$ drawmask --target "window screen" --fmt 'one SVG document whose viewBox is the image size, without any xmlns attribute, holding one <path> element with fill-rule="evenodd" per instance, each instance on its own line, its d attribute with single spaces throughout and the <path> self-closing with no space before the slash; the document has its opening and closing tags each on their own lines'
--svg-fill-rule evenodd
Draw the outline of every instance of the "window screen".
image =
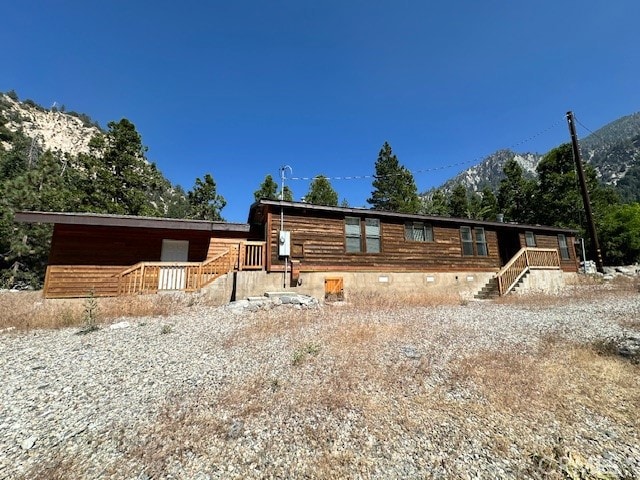
<svg viewBox="0 0 640 480">
<path fill-rule="evenodd" d="M 570 255 L 569 250 L 567 243 L 566 236 L 563 234 L 559 234 L 558 237 L 559 246 L 561 258 L 564 260 L 566 260 L 570 259 Z"/>
<path fill-rule="evenodd" d="M 536 242 L 534 233 L 531 231 L 526 231 L 525 234 L 525 238 L 526 246 L 529 247 L 536 247 Z"/>
<path fill-rule="evenodd" d="M 346 252 L 361 252 L 361 234 L 360 219 L 356 217 L 345 217 Z"/>
<path fill-rule="evenodd" d="M 464 256 L 471 256 L 474 254 L 473 247 L 473 242 L 472 235 L 470 227 L 462 226 L 464 227 L 460 227 L 461 238 L 462 246 L 462 252 Z"/>
<path fill-rule="evenodd" d="M 484 228 L 480 227 L 475 227 L 476 246 L 477 256 L 488 256 L 487 246 Z"/>
<path fill-rule="evenodd" d="M 380 223 L 379 219 L 365 219 L 366 245 L 366 253 L 380 253 Z"/>
</svg>

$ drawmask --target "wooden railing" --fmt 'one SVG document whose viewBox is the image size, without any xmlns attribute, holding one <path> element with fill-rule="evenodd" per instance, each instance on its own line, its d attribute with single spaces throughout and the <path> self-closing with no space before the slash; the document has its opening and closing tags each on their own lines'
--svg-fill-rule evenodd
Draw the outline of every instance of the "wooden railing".
<svg viewBox="0 0 640 480">
<path fill-rule="evenodd" d="M 560 258 L 557 249 L 549 249 L 524 247 L 497 273 L 496 277 L 498 281 L 500 295 L 504 295 L 509 292 L 530 269 L 560 269 Z"/>
<path fill-rule="evenodd" d="M 251 241 L 240 242 L 240 249 L 238 266 L 239 270 L 260 270 L 264 268 L 266 262 L 265 255 L 266 255 L 265 242 Z"/>
<path fill-rule="evenodd" d="M 243 241 L 204 262 L 140 262 L 118 274 L 118 295 L 141 293 L 153 293 L 170 290 L 196 291 L 204 287 L 223 275 L 234 270 L 260 270 L 264 268 L 266 251 L 265 242 Z"/>
<path fill-rule="evenodd" d="M 194 291 L 202 288 L 233 269 L 234 258 L 229 250 L 204 262 L 140 262 L 118 274 L 118 294 L 123 295 L 141 293 L 154 293 L 171 290 Z"/>
</svg>

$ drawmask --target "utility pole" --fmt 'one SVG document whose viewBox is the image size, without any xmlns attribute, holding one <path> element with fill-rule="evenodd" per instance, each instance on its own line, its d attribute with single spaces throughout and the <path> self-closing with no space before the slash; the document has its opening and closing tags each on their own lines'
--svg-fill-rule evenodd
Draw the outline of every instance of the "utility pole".
<svg viewBox="0 0 640 480">
<path fill-rule="evenodd" d="M 594 222 L 590 200 L 585 178 L 584 170 L 578 143 L 573 112 L 569 111 L 566 115 L 570 132 L 574 159 L 579 180 L 584 207 L 586 215 L 587 224 L 590 237 L 595 256 L 596 267 L 598 272 L 604 273 L 602 256 Z"/>
</svg>

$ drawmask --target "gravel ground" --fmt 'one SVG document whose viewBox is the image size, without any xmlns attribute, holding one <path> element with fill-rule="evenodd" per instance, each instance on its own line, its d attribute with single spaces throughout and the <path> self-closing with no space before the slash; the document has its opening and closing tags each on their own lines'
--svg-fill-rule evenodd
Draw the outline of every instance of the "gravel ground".
<svg viewBox="0 0 640 480">
<path fill-rule="evenodd" d="M 560 458 L 567 464 L 561 467 L 606 472 L 613 478 L 640 478 L 640 446 L 637 415 L 625 411 L 625 401 L 607 416 L 590 410 L 578 401 L 569 421 L 550 411 L 531 418 L 519 410 L 497 409 L 472 382 L 452 378 L 452 364 L 475 359 L 479 352 L 498 352 L 524 358 L 550 339 L 572 345 L 619 337 L 640 319 L 640 295 L 601 292 L 581 299 L 516 303 L 472 302 L 462 305 L 360 309 L 327 305 L 307 310 L 286 306 L 254 312 L 226 307 L 211 308 L 196 306 L 172 317 L 124 319 L 120 329 L 108 326 L 81 336 L 76 329 L 0 333 L 0 479 L 27 478 L 471 478 L 564 478 L 537 474 L 530 465 Z M 364 373 L 345 372 L 345 365 L 365 365 Z M 640 385 L 634 384 L 636 398 L 627 408 L 638 406 Z M 382 375 L 391 387 L 380 389 Z"/>
</svg>

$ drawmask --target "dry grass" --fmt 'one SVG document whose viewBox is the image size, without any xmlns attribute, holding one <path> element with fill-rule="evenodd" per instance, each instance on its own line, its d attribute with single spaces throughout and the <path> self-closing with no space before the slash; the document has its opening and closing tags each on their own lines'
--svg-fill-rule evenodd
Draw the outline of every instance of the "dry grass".
<svg viewBox="0 0 640 480">
<path fill-rule="evenodd" d="M 418 334 L 434 340 L 463 333 L 458 326 L 446 331 L 432 331 L 416 322 L 371 314 L 372 321 L 352 318 L 350 307 L 323 313 L 308 312 L 299 319 L 298 314 L 281 316 L 279 322 L 268 322 L 267 315 L 253 319 L 262 326 L 246 325 L 251 336 L 245 340 L 260 347 L 289 328 L 288 353 L 266 365 L 264 372 L 214 390 L 206 389 L 169 400 L 151 430 L 143 433 L 139 446 L 126 453 L 147 466 L 147 473 L 155 478 L 170 475 L 174 462 L 188 463 L 190 456 L 219 459 L 221 469 L 225 463 L 247 467 L 234 474 L 221 474 L 227 478 L 251 477 L 249 466 L 277 477 L 290 475 L 294 469 L 300 478 L 342 478 L 360 472 L 365 477 L 373 475 L 376 463 L 385 466 L 384 445 L 420 437 L 449 452 L 439 461 L 447 463 L 451 476 L 465 473 L 453 464 L 457 450 L 469 448 L 469 439 L 483 432 L 483 450 L 496 458 L 507 458 L 525 465 L 516 475 L 532 478 L 565 478 L 578 468 L 595 478 L 599 470 L 585 459 L 598 452 L 573 439 L 581 436 L 580 426 L 596 416 L 630 434 L 640 426 L 636 413 L 640 407 L 638 367 L 618 357 L 600 355 L 595 347 L 543 339 L 537 350 L 526 353 L 494 350 L 481 351 L 453 362 L 446 379 L 434 387 L 428 386 L 439 351 L 421 351 L 419 358 L 407 357 L 398 352 L 398 346 L 412 342 Z M 258 446 L 252 451 L 237 439 L 247 434 Z M 280 432 L 277 439 L 262 437 L 259 432 Z M 267 459 L 284 458 L 285 464 L 274 465 Z M 438 466 L 425 459 L 425 471 Z M 297 352 L 305 352 L 299 361 L 290 361 Z M 296 456 L 295 451 L 312 453 Z M 599 435 L 591 431 L 582 435 Z"/>
<path fill-rule="evenodd" d="M 356 292 L 350 294 L 346 300 L 346 304 L 353 308 L 369 311 L 396 309 L 400 307 L 415 306 L 426 306 L 455 305 L 461 303 L 461 297 L 456 293 L 445 293 L 441 292 L 435 293 L 424 292 L 416 293 L 386 293 Z"/>
<path fill-rule="evenodd" d="M 0 295 L 0 330 L 9 329 L 23 330 L 42 329 L 53 329 L 69 327 L 78 327 L 83 325 L 87 299 L 56 300 L 43 298 L 41 292 L 19 292 Z M 122 317 L 164 316 L 172 315 L 189 306 L 190 301 L 188 297 L 165 295 L 147 295 L 110 298 L 97 298 L 97 318 L 99 323 L 110 323 Z"/>
<path fill-rule="evenodd" d="M 148 425 L 133 427 L 117 437 L 121 457 L 103 470 L 105 475 L 132 478 L 143 472 L 150 478 L 183 478 L 198 471 L 198 459 L 207 459 L 207 472 L 214 478 L 305 478 L 402 477 L 398 475 L 379 475 L 407 461 L 440 478 L 458 478 L 469 474 L 469 465 L 457 462 L 462 455 L 478 455 L 500 465 L 512 464 L 511 478 L 608 478 L 592 460 L 618 448 L 615 438 L 633 443 L 640 428 L 640 380 L 638 366 L 618 356 L 606 354 L 599 345 L 583 345 L 548 337 L 525 351 L 512 349 L 463 350 L 450 354 L 449 345 L 466 334 L 464 322 L 428 323 L 428 315 L 417 318 L 418 307 L 442 305 L 442 298 L 433 304 L 417 296 L 408 304 L 407 299 L 364 296 L 318 310 L 265 310 L 238 320 L 238 328 L 223 346 L 258 356 L 259 372 L 193 391 L 175 391 Z M 546 307 L 593 298 L 604 293 L 587 286 L 568 296 L 533 296 L 531 305 Z M 629 295 L 624 284 L 617 294 Z M 442 369 L 442 357 L 452 358 Z M 83 470 L 72 462 L 73 473 Z M 519 303 L 530 301 L 525 297 L 516 297 Z M 66 465 L 64 458 L 51 465 Z"/>
<path fill-rule="evenodd" d="M 538 308 L 547 308 L 579 302 L 592 302 L 594 298 L 602 298 L 614 296 L 626 296 L 640 294 L 640 279 L 622 276 L 617 276 L 612 280 L 605 282 L 599 278 L 580 276 L 578 284 L 566 286 L 559 293 L 555 294 L 540 293 L 534 292 L 523 294 L 510 294 L 493 300 L 498 304 L 528 306 L 532 306 Z"/>
<path fill-rule="evenodd" d="M 411 338 L 406 326 L 383 322 L 377 324 L 349 323 L 343 318 L 334 323 L 335 331 L 324 330 L 315 340 L 319 350 L 300 363 L 272 364 L 267 375 L 256 375 L 215 391 L 207 389 L 170 399 L 149 431 L 137 432 L 139 444 L 125 453 L 125 457 L 138 459 L 152 478 L 170 476 L 174 463 L 188 464 L 189 458 L 205 456 L 214 459 L 213 470 L 232 464 L 242 468 L 234 473 L 219 471 L 224 478 L 251 477 L 250 472 L 268 472 L 275 477 L 288 476 L 294 471 L 299 478 L 343 478 L 360 471 L 364 477 L 373 476 L 376 463 L 384 469 L 384 445 L 421 437 L 449 454 L 439 457 L 452 476 L 465 473 L 453 464 L 458 451 L 469 447 L 469 439 L 483 432 L 484 451 L 497 458 L 510 458 L 526 465 L 517 475 L 530 478 L 567 478 L 574 468 L 591 474 L 582 478 L 596 478 L 598 469 L 585 459 L 594 453 L 572 439 L 581 435 L 579 427 L 596 415 L 630 433 L 640 426 L 636 413 L 640 407 L 638 368 L 619 358 L 599 355 L 591 346 L 544 341 L 538 351 L 524 355 L 511 352 L 483 351 L 455 362 L 446 381 L 435 388 L 424 387 L 431 373 L 429 354 L 418 359 L 396 358 L 389 362 L 387 345 Z M 258 446 L 251 450 L 238 439 L 246 434 Z M 425 470 L 440 466 L 425 457 Z M 262 437 L 260 432 L 279 432 L 278 437 Z M 273 458 L 282 458 L 283 464 L 272 463 Z M 293 341 L 305 345 L 302 337 Z M 295 451 L 311 453 L 297 455 Z"/>
</svg>

